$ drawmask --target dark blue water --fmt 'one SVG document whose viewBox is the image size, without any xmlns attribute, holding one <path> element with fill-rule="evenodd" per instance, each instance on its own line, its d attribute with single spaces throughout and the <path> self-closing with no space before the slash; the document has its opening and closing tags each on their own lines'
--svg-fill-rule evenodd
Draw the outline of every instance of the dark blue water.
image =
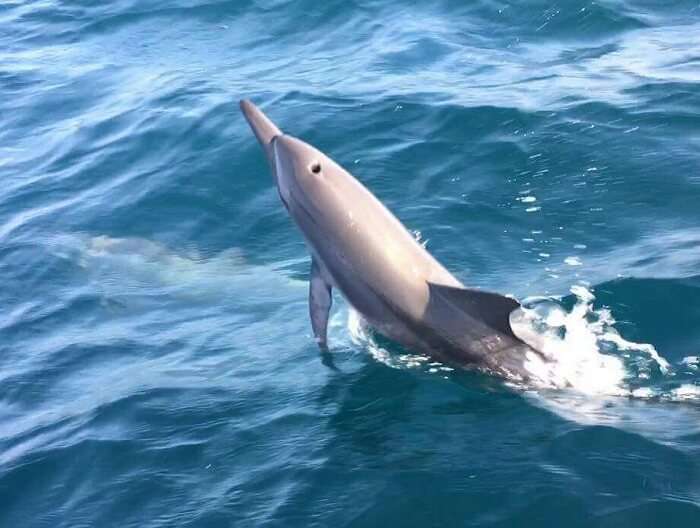
<svg viewBox="0 0 700 528">
<path fill-rule="evenodd" d="M 367 1 L 7 0 L 0 3 L 0 521 L 1 527 L 442 526 L 689 527 L 700 523 L 700 6 L 697 1 L 658 2 L 642 0 L 412 3 Z M 338 297 L 329 329 L 334 369 L 321 359 L 311 337 L 306 305 L 308 252 L 277 198 L 264 158 L 236 105 L 241 97 L 251 97 L 283 128 L 319 147 L 356 174 L 464 283 L 526 298 L 534 329 L 560 361 L 529 388 L 450 369 L 369 334 Z"/>
</svg>

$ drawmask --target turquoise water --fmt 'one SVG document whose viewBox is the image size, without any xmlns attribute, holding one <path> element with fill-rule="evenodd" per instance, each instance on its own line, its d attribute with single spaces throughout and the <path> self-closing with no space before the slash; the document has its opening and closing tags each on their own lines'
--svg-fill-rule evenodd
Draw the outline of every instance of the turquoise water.
<svg viewBox="0 0 700 528">
<path fill-rule="evenodd" d="M 28 1 L 8 0 L 0 3 L 0 384 L 0 525 L 9 527 L 410 526 L 695 527 L 700 520 L 700 97 L 700 4 L 696 1 L 436 2 L 422 6 L 397 1 Z M 253 98 L 283 129 L 312 143 L 346 166 L 426 242 L 429 250 L 467 284 L 518 295 L 529 308 L 528 324 L 559 362 L 525 388 L 439 365 L 371 334 L 337 296 L 330 327 L 331 357 L 321 358 L 311 337 L 306 305 L 308 252 L 277 198 L 264 158 L 236 105 L 243 96 Z"/>
</svg>

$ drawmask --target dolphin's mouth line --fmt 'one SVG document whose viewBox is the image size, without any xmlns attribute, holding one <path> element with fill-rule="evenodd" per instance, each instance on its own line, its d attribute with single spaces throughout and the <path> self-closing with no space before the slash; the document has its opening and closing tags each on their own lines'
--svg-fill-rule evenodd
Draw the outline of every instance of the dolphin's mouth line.
<svg viewBox="0 0 700 528">
<path fill-rule="evenodd" d="M 287 210 L 288 211 L 290 211 L 290 208 L 288 203 L 282 195 L 278 192 L 279 197 L 283 204 Z"/>
<path fill-rule="evenodd" d="M 308 223 L 312 224 L 315 228 L 319 228 L 321 224 L 315 219 L 313 215 L 303 203 L 303 202 L 296 197 L 293 192 L 290 191 L 290 195 L 293 201 L 294 207 L 290 206 L 290 203 L 286 200 L 282 194 L 278 192 L 281 201 L 289 213 L 293 214 L 298 213 L 306 219 Z"/>
<path fill-rule="evenodd" d="M 283 203 L 287 208 L 290 213 L 300 213 L 300 216 L 304 218 L 307 222 L 314 226 L 314 228 L 320 228 L 321 224 L 317 221 L 311 211 L 304 205 L 303 201 L 296 197 L 294 192 L 290 189 L 290 195 L 293 200 L 294 208 L 292 209 L 282 196 L 280 193 L 280 197 Z M 304 231 L 306 230 L 304 228 L 301 224 L 299 227 Z M 302 224 L 298 220 L 297 223 Z"/>
</svg>

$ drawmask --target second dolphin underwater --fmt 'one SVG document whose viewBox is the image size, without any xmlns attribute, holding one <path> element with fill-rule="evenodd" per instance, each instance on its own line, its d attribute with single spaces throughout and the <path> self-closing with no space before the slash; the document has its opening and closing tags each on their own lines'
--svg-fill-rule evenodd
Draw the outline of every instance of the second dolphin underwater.
<svg viewBox="0 0 700 528">
<path fill-rule="evenodd" d="M 516 300 L 494 293 L 467 288 L 435 259 L 373 194 L 338 164 L 311 145 L 284 133 L 253 103 L 244 99 L 240 104 L 243 113 L 266 154 L 283 204 L 303 235 L 312 255 L 309 295 L 309 309 L 314 336 L 322 349 L 326 348 L 327 323 L 332 302 L 332 288 L 338 289 L 353 308 L 378 332 L 414 351 L 425 353 L 448 364 L 480 370 L 513 380 L 528 381 L 529 374 L 525 366 L 529 355 L 543 355 L 515 335 L 510 324 L 510 314 L 521 306 Z"/>
</svg>

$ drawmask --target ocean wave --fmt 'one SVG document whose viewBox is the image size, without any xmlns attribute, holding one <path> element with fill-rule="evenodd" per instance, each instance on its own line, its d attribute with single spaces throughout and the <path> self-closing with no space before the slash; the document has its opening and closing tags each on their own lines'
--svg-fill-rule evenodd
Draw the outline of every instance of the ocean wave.
<svg viewBox="0 0 700 528">
<path fill-rule="evenodd" d="M 700 439 L 700 342 L 698 197 L 699 19 L 697 0 L 661 3 L 575 0 L 557 3 L 455 2 L 410 5 L 406 2 L 281 0 L 15 1 L 0 2 L 0 304 L 0 481 L 2 526 L 401 525 L 565 525 L 692 524 L 699 516 L 696 453 Z M 517 387 L 404 350 L 366 328 L 338 295 L 329 321 L 330 352 L 319 355 L 308 320 L 308 252 L 276 197 L 267 165 L 235 103 L 246 96 L 260 104 L 284 130 L 317 145 L 363 181 L 464 283 L 525 298 L 527 324 L 555 360 L 548 366 L 531 362 L 535 384 Z"/>
</svg>

